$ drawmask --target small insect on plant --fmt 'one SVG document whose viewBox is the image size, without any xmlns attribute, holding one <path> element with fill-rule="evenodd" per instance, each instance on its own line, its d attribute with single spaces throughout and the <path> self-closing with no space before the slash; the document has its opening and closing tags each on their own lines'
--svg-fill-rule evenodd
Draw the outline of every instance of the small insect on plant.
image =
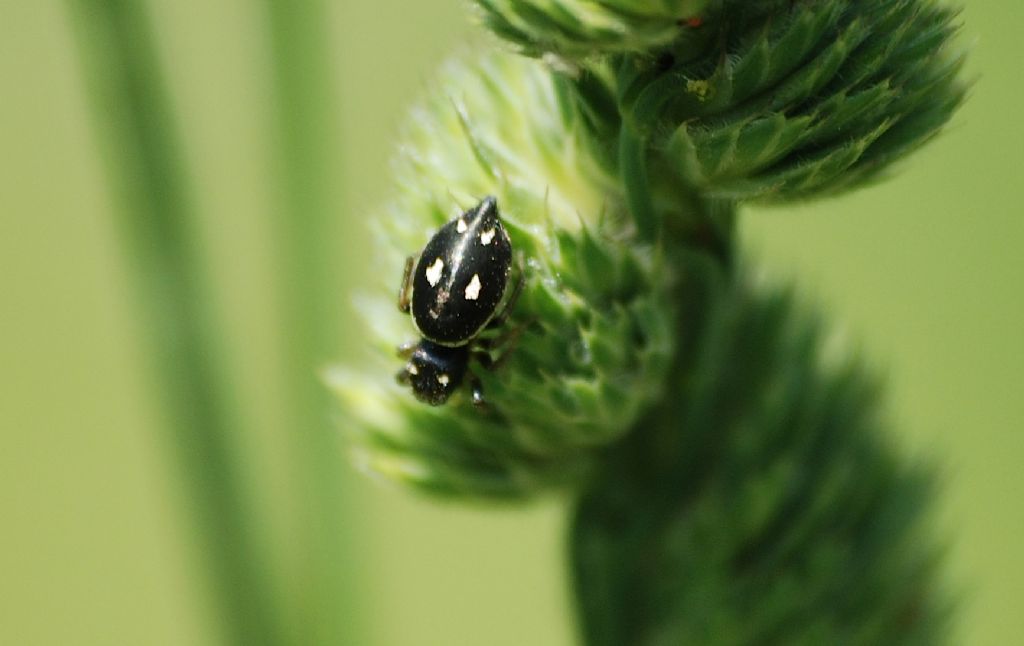
<svg viewBox="0 0 1024 646">
<path fill-rule="evenodd" d="M 399 382 L 410 387 L 418 400 L 431 405 L 443 405 L 459 387 L 470 371 L 472 400 L 476 406 L 485 404 L 482 386 L 468 368 L 471 356 L 488 369 L 494 369 L 503 360 L 493 361 L 489 351 L 497 340 L 479 338 L 484 329 L 500 327 L 504 324 L 522 288 L 523 278 L 521 271 L 509 298 L 505 298 L 513 257 L 512 243 L 501 221 L 495 196 L 488 196 L 479 203 L 439 229 L 420 253 L 418 261 L 411 255 L 406 261 L 398 302 L 399 309 L 406 313 L 411 312 L 414 325 L 423 338 L 418 342 L 405 344 L 399 348 L 399 355 L 408 361 L 397 377 Z"/>
</svg>

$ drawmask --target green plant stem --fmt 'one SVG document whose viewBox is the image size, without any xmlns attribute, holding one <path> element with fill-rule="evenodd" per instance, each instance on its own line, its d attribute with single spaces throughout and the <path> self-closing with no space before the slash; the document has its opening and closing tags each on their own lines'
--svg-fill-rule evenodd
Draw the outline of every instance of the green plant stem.
<svg viewBox="0 0 1024 646">
<path fill-rule="evenodd" d="M 921 520 L 934 493 L 931 471 L 900 460 L 884 439 L 886 429 L 878 414 L 878 387 L 859 363 L 823 362 L 820 324 L 797 306 L 789 292 L 753 287 L 742 275 L 725 272 L 712 252 L 674 254 L 685 277 L 677 298 L 683 312 L 677 334 L 680 347 L 665 399 L 622 442 L 607 449 L 602 470 L 581 494 L 568 538 L 583 642 L 589 646 L 688 644 L 735 646 L 750 644 L 933 644 L 943 642 L 949 607 L 936 580 L 937 551 Z"/>
<path fill-rule="evenodd" d="M 226 642 L 240 645 L 281 644 L 282 631 L 273 601 L 275 588 L 263 552 L 229 441 L 235 422 L 219 360 L 222 356 L 207 277 L 194 226 L 195 209 L 168 96 L 153 46 L 153 36 L 143 4 L 132 0 L 67 1 L 78 32 L 90 94 L 114 185 L 123 193 L 118 220 L 139 297 L 142 327 L 146 330 L 170 436 L 179 457 L 206 567 L 225 622 Z"/>
<path fill-rule="evenodd" d="M 275 211 L 274 228 L 277 233 L 281 261 L 280 306 L 287 382 L 288 432 L 292 440 L 293 472 L 297 482 L 303 560 L 299 577 L 299 643 L 320 644 L 358 643 L 350 584 L 353 579 L 349 545 L 352 533 L 344 515 L 344 475 L 341 442 L 329 423 L 327 394 L 319 380 L 319 371 L 336 350 L 330 332 L 337 329 L 338 315 L 332 308 L 332 226 L 340 212 L 335 122 L 337 113 L 330 57 L 327 4 L 318 0 L 297 3 L 280 0 L 266 0 L 272 60 L 273 96 L 277 124 L 276 153 L 280 203 Z"/>
</svg>

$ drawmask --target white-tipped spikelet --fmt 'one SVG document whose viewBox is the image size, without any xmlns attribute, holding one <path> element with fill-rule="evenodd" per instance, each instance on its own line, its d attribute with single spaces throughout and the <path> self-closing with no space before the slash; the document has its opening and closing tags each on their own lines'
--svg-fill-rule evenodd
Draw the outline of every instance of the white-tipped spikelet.
<svg viewBox="0 0 1024 646">
<path fill-rule="evenodd" d="M 603 54 L 645 51 L 668 44 L 712 6 L 720 4 L 719 0 L 474 0 L 480 9 L 483 22 L 496 34 L 514 44 L 520 52 L 533 56 L 551 55 L 569 59 L 581 59 Z"/>
<path fill-rule="evenodd" d="M 545 489 L 579 482 L 594 451 L 621 437 L 660 394 L 674 349 L 675 306 L 667 293 L 677 278 L 662 268 L 651 248 L 635 243 L 619 190 L 602 165 L 589 156 L 568 111 L 562 111 L 554 84 L 544 70 L 515 56 L 496 54 L 471 63 L 459 62 L 446 66 L 433 93 L 413 112 L 397 158 L 395 201 L 375 219 L 379 282 L 361 303 L 377 354 L 358 371 L 334 370 L 327 378 L 342 403 L 344 427 L 356 435 L 361 466 L 433 492 L 472 497 L 523 497 Z M 418 337 L 409 316 L 399 312 L 395 304 L 405 256 L 417 254 L 435 230 L 486 195 L 494 195 L 517 258 L 509 286 L 522 275 L 523 290 L 503 328 L 485 334 L 514 337 L 491 351 L 500 366 L 492 370 L 474 361 L 469 367 L 483 384 L 488 406 L 474 407 L 467 388 L 436 408 L 420 403 L 393 376 L 402 366 L 394 347 Z"/>
<path fill-rule="evenodd" d="M 624 123 L 644 141 L 649 176 L 665 178 L 655 183 L 638 180 L 646 189 L 667 192 L 662 202 L 680 203 L 678 191 L 731 202 L 783 202 L 833 194 L 886 178 L 894 164 L 935 137 L 963 101 L 967 85 L 960 79 L 965 54 L 956 42 L 958 12 L 944 3 L 925 0 L 479 0 L 488 28 L 524 53 L 560 64 L 552 66 L 577 85 L 581 108 L 593 117 L 597 129 L 613 133 Z"/>
</svg>

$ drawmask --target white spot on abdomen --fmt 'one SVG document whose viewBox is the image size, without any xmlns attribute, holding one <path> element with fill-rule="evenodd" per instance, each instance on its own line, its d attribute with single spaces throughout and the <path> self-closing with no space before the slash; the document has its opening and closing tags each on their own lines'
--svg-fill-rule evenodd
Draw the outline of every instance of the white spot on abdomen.
<svg viewBox="0 0 1024 646">
<path fill-rule="evenodd" d="M 440 279 L 444 268 L 444 262 L 439 256 L 433 264 L 427 267 L 425 271 L 425 275 L 428 282 L 431 287 L 436 286 Z"/>
<path fill-rule="evenodd" d="M 481 232 L 480 237 L 481 244 L 485 246 L 489 245 L 492 241 L 497 231 L 494 228 Z"/>
<path fill-rule="evenodd" d="M 443 386 L 447 386 L 450 382 L 449 375 L 442 373 L 436 377 L 439 384 Z"/>
<path fill-rule="evenodd" d="M 468 226 L 464 219 L 459 219 L 457 225 L 456 229 L 458 233 L 463 233 L 467 230 Z"/>
<path fill-rule="evenodd" d="M 478 274 L 474 274 L 470 282 L 465 289 L 465 298 L 468 300 L 477 300 L 479 296 L 482 285 L 480 280 Z"/>
</svg>

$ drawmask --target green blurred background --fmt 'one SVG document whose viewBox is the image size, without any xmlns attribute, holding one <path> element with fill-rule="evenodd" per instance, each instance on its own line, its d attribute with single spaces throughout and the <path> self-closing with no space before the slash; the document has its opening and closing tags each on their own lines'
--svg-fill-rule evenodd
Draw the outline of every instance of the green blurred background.
<svg viewBox="0 0 1024 646">
<path fill-rule="evenodd" d="M 112 211 L 117 208 L 94 123 L 71 15 L 59 1 L 0 0 L 0 519 L 0 644 L 218 644 L 216 609 L 204 580 L 178 467 L 165 433 L 128 262 Z M 822 306 L 834 325 L 888 378 L 890 410 L 906 452 L 941 459 L 946 477 L 937 523 L 950 541 L 949 578 L 964 600 L 956 637 L 970 645 L 1021 643 L 1024 627 L 1024 264 L 1024 132 L 1021 122 L 1024 6 L 1013 0 L 987 0 L 966 6 L 963 43 L 973 48 L 969 72 L 979 79 L 969 103 L 942 137 L 903 167 L 895 181 L 852 196 L 784 210 L 747 210 L 742 224 L 748 247 L 773 279 L 798 281 L 809 300 Z M 290 484 L 282 449 L 285 433 L 279 303 L 268 286 L 276 279 L 275 233 L 269 224 L 275 171 L 266 18 L 259 2 L 162 0 L 150 3 L 157 46 L 180 122 L 221 315 L 228 331 L 227 353 L 248 432 L 236 440 L 273 544 L 289 559 Z M 379 482 L 346 473 L 346 533 L 337 543 L 353 564 L 345 619 L 368 645 L 571 644 L 574 638 L 562 553 L 563 514 L 559 500 L 500 510 L 439 505 Z M 430 82 L 432 69 L 472 31 L 463 3 L 453 0 L 349 0 L 330 4 L 328 24 L 337 112 L 333 128 L 340 205 L 330 250 L 337 261 L 335 349 L 324 363 L 354 357 L 361 344 L 349 297 L 374 267 L 362 217 L 390 191 L 387 162 L 404 110 Z M 336 468 L 350 471 L 340 454 Z"/>
</svg>

